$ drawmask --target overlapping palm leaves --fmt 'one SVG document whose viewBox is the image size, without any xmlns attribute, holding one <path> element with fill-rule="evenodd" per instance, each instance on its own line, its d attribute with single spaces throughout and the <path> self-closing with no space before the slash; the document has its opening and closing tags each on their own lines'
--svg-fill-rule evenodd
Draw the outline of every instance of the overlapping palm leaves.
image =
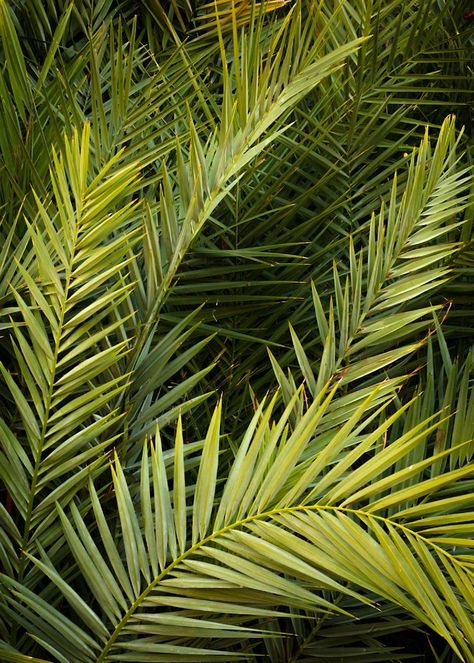
<svg viewBox="0 0 474 663">
<path fill-rule="evenodd" d="M 463 16 L 450 2 L 337 3 L 199 3 L 178 2 L 123 6 L 112 3 L 0 3 L 2 117 L 0 293 L 2 346 L 1 473 L 6 500 L 0 511 L 1 598 L 0 647 L 2 660 L 100 661 L 259 660 L 354 660 L 401 660 L 410 650 L 398 648 L 400 632 L 435 633 L 432 655 L 472 660 L 472 473 L 474 398 L 468 321 L 472 295 L 472 212 L 466 139 L 452 117 L 441 125 L 443 101 L 466 117 L 469 36 L 451 26 Z M 224 390 L 216 410 L 207 404 L 216 384 Z"/>
</svg>

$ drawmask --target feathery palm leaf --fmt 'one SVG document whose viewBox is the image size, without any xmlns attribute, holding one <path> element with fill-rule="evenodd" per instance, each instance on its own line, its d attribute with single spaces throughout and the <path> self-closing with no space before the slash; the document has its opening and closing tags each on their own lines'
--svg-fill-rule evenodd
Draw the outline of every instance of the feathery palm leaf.
<svg viewBox="0 0 474 663">
<path fill-rule="evenodd" d="M 378 216 L 372 215 L 367 244 L 356 254 L 354 245 L 360 241 L 358 235 L 349 238 L 349 257 L 347 273 L 343 280 L 338 265 L 334 264 L 334 283 L 329 301 L 325 306 L 317 290 L 313 285 L 313 302 L 319 337 L 323 344 L 317 380 L 301 341 L 291 327 L 291 334 L 299 366 L 311 392 L 317 392 L 328 379 L 340 379 L 345 385 L 383 370 L 417 350 L 423 342 L 423 334 L 432 324 L 432 314 L 442 306 L 426 306 L 435 294 L 450 277 L 449 263 L 464 246 L 459 242 L 449 241 L 461 225 L 460 216 L 469 205 L 470 168 L 457 168 L 455 132 L 452 120 L 447 120 L 442 127 L 433 153 L 427 136 L 413 154 L 401 201 L 397 196 L 397 182 L 395 178 L 388 210 L 383 204 Z M 281 383 L 284 378 L 281 368 L 277 372 Z M 400 343 L 407 338 L 411 342 L 406 345 Z M 309 339 L 309 346 L 314 346 L 314 339 Z"/>
<path fill-rule="evenodd" d="M 349 614 L 340 598 L 351 597 L 376 612 L 376 600 L 393 603 L 441 635 L 460 656 L 469 656 L 472 640 L 472 541 L 463 534 L 472 523 L 472 497 L 453 493 L 473 476 L 469 464 L 430 477 L 424 473 L 451 450 L 429 455 L 407 468 L 403 460 L 439 428 L 439 420 L 422 421 L 380 450 L 380 441 L 409 404 L 369 432 L 364 417 L 372 392 L 342 429 L 336 431 L 310 461 L 303 459 L 306 444 L 316 445 L 333 393 L 320 392 L 291 435 L 287 426 L 291 403 L 278 421 L 270 423 L 274 402 L 257 408 L 217 502 L 220 405 L 216 408 L 199 459 L 197 479 L 191 479 L 184 462 L 182 428 L 178 423 L 172 472 L 168 479 L 159 435 L 144 447 L 138 491 L 132 491 L 117 457 L 111 467 L 118 520 L 112 529 L 93 483 L 90 488 L 95 524 L 101 543 L 99 548 L 79 510 L 73 505 L 70 518 L 60 509 L 65 538 L 88 589 L 83 597 L 59 575 L 44 551 L 34 562 L 61 591 L 74 615 L 73 622 L 13 580 L 3 580 L 9 591 L 7 610 L 59 660 L 192 660 L 246 658 L 249 652 L 233 646 L 222 652 L 212 644 L 226 638 L 250 640 L 258 634 L 251 625 L 257 614 L 271 616 L 285 608 Z M 207 644 L 199 650 L 188 643 L 191 636 Z M 406 481 L 417 473 L 423 477 L 413 485 Z M 224 613 L 235 615 L 230 623 L 221 620 Z M 192 487 L 193 504 L 186 495 Z"/>
</svg>

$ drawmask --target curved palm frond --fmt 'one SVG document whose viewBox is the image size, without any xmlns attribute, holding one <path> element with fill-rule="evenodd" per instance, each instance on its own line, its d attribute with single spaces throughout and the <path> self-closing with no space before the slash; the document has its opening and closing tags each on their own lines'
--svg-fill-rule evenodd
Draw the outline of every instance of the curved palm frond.
<svg viewBox="0 0 474 663">
<path fill-rule="evenodd" d="M 349 596 L 377 612 L 377 599 L 397 605 L 442 636 L 459 656 L 469 659 L 474 633 L 472 629 L 472 540 L 463 535 L 472 525 L 472 497 L 467 493 L 455 494 L 472 477 L 473 467 L 468 465 L 429 476 L 429 469 L 452 449 L 426 456 L 409 467 L 405 461 L 440 425 L 440 421 L 421 421 L 382 449 L 379 442 L 401 415 L 402 409 L 368 432 L 364 401 L 353 417 L 308 460 L 303 455 L 309 440 L 314 448 L 332 396 L 321 391 L 291 434 L 287 433 L 291 403 L 277 423 L 270 423 L 274 404 L 258 407 L 217 500 L 220 405 L 216 408 L 199 459 L 197 478 L 185 468 L 181 423 L 177 428 L 172 473 L 168 478 L 159 436 L 144 447 L 138 490 L 132 488 L 117 457 L 112 468 L 118 521 L 112 529 L 93 483 L 90 488 L 95 524 L 91 532 L 79 510 L 72 505 L 71 519 L 60 509 L 65 538 L 88 590 L 82 597 L 54 568 L 45 552 L 33 562 L 61 591 L 74 615 L 73 622 L 11 579 L 2 580 L 10 590 L 7 611 L 60 660 L 75 656 L 77 660 L 195 660 L 246 658 L 249 651 L 235 645 L 222 651 L 213 644 L 226 638 L 249 641 L 255 636 L 251 617 L 275 614 L 285 608 L 349 615 L 339 599 Z M 188 640 L 195 637 L 207 645 L 198 651 Z M 415 484 L 408 481 L 414 474 L 422 477 Z M 226 613 L 234 616 L 229 622 L 221 617 Z M 97 529 L 101 544 L 91 535 Z"/>
<path fill-rule="evenodd" d="M 322 294 L 313 286 L 314 311 L 320 338 L 323 345 L 317 379 L 311 368 L 312 363 L 294 330 L 290 329 L 299 366 L 311 392 L 315 393 L 331 378 L 347 384 L 387 370 L 389 366 L 415 352 L 426 339 L 426 333 L 432 324 L 432 316 L 442 305 L 429 306 L 436 292 L 451 278 L 450 263 L 464 247 L 462 243 L 450 241 L 463 224 L 459 217 L 470 204 L 469 186 L 471 168 L 457 168 L 456 145 L 453 120 L 447 119 L 444 124 L 433 152 L 427 136 L 412 156 L 402 198 L 398 200 L 396 177 L 393 184 L 390 205 L 386 211 L 384 204 L 378 216 L 372 215 L 367 243 L 357 256 L 354 245 L 360 241 L 358 235 L 349 238 L 349 262 L 345 280 L 340 274 L 341 268 L 334 264 L 334 283 L 328 304 L 321 302 Z M 279 367 L 276 374 L 281 384 L 286 379 Z M 305 343 L 314 348 L 315 340 L 311 339 Z M 400 344 L 406 339 L 410 342 L 405 345 Z"/>
<path fill-rule="evenodd" d="M 22 521 L 21 549 L 28 549 L 33 538 L 51 525 L 51 503 L 70 500 L 114 438 L 106 435 L 120 414 L 111 406 L 114 397 L 124 389 L 129 376 L 115 373 L 114 367 L 127 354 L 127 339 L 117 338 L 116 333 L 120 323 L 104 324 L 108 314 L 134 285 L 127 276 L 128 250 L 137 242 L 140 229 L 136 215 L 136 205 L 129 203 L 119 206 L 139 172 L 136 165 L 117 170 L 111 177 L 107 175 L 114 162 L 108 162 L 92 182 L 88 165 L 90 126 L 85 125 L 81 136 L 74 134 L 61 157 L 54 153 L 51 179 L 54 197 L 45 204 L 37 197 L 38 214 L 27 225 L 31 256 L 28 272 L 20 263 L 19 270 L 24 282 L 25 292 L 13 290 L 18 314 L 11 317 L 13 353 L 21 374 L 21 382 L 12 376 L 7 366 L 1 365 L 0 370 L 20 420 L 2 421 L 7 451 L 2 463 L 2 474 Z M 20 452 L 23 435 L 29 446 L 21 452 L 22 463 L 11 462 Z M 79 472 L 69 474 L 74 468 L 81 468 Z"/>
</svg>

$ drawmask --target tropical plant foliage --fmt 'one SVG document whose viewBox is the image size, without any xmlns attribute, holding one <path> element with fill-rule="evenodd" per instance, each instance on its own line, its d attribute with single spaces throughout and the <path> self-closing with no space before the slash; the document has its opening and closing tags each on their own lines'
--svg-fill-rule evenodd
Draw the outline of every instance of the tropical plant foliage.
<svg viewBox="0 0 474 663">
<path fill-rule="evenodd" d="M 256 661 L 474 661 L 474 345 L 474 264 L 471 141 L 473 23 L 469 3 L 450 0 L 375 0 L 160 2 L 0 0 L 0 416 L 2 503 L 0 507 L 0 660 L 9 662 Z"/>
</svg>

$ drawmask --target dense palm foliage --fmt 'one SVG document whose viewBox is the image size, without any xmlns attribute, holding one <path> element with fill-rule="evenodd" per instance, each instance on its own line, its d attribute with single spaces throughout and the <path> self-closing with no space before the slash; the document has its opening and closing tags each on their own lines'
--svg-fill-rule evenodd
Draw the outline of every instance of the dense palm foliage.
<svg viewBox="0 0 474 663">
<path fill-rule="evenodd" d="M 0 509 L 0 660 L 13 662 L 256 661 L 474 661 L 474 389 L 474 263 L 471 149 L 472 57 L 474 42 L 469 2 L 450 0 L 376 0 L 161 2 L 0 0 L 0 415 L 2 503 Z"/>
</svg>

